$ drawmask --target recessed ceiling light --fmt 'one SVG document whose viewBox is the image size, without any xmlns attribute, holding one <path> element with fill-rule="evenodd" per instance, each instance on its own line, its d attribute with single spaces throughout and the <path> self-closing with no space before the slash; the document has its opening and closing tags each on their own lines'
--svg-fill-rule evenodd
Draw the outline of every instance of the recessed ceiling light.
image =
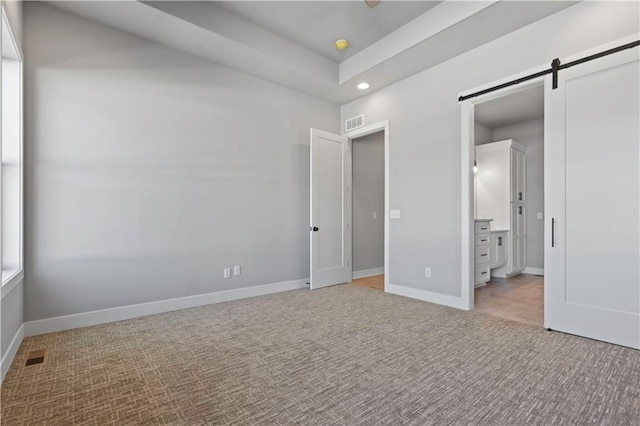
<svg viewBox="0 0 640 426">
<path fill-rule="evenodd" d="M 369 84 L 365 82 L 362 82 L 357 85 L 357 88 L 361 90 L 365 90 L 369 88 L 370 86 Z"/>
<path fill-rule="evenodd" d="M 340 39 L 335 42 L 335 46 L 337 50 L 341 51 L 349 47 L 349 43 L 347 40 L 343 39 Z"/>
</svg>

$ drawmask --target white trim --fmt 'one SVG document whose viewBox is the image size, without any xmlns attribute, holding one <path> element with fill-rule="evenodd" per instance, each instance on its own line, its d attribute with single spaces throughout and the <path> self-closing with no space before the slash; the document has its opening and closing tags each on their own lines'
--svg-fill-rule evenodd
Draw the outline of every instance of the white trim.
<svg viewBox="0 0 640 426">
<path fill-rule="evenodd" d="M 461 237 L 462 241 L 461 248 L 461 287 L 462 309 L 469 310 L 473 309 L 475 281 L 474 274 L 474 245 L 472 241 L 474 237 L 474 226 L 473 173 L 473 167 L 475 159 L 475 152 L 472 148 L 475 143 L 474 128 L 474 105 L 470 102 L 465 101 L 461 106 L 461 202 Z"/>
<path fill-rule="evenodd" d="M 466 309 L 463 298 L 432 292 L 394 284 L 388 284 L 385 290 L 386 292 L 397 295 L 419 300 L 460 309 Z"/>
<path fill-rule="evenodd" d="M 389 237 L 390 219 L 390 121 L 387 120 L 372 124 L 345 134 L 350 140 L 368 135 L 380 131 L 384 131 L 384 166 L 385 170 L 384 183 L 385 187 L 384 202 L 384 290 L 386 293 L 389 285 L 389 275 L 390 241 Z"/>
<path fill-rule="evenodd" d="M 523 271 L 524 274 L 529 274 L 541 276 L 544 276 L 544 270 L 543 268 L 525 267 Z"/>
<path fill-rule="evenodd" d="M 357 271 L 353 271 L 353 279 L 356 279 L 369 277 L 379 275 L 384 273 L 384 267 L 378 267 L 380 268 L 375 268 Z"/>
<path fill-rule="evenodd" d="M 8 58 L 19 62 L 23 62 L 23 56 L 21 48 L 13 31 L 8 18 L 9 15 L 6 9 L 4 2 L 2 4 L 2 8 L 1 12 L 3 21 L 3 26 L 7 26 L 6 27 L 10 36 L 10 41 L 13 46 L 14 50 L 15 50 L 16 58 Z"/>
<path fill-rule="evenodd" d="M 15 272 L 12 276 L 8 278 L 6 282 L 2 284 L 1 289 L 1 295 L 0 299 L 4 299 L 4 297 L 10 293 L 17 285 L 23 281 L 24 274 L 22 270 L 20 270 Z"/>
<path fill-rule="evenodd" d="M 0 364 L 0 385 L 3 381 L 11 365 L 14 360 L 20 346 L 24 338 L 24 324 L 21 324 L 17 331 L 8 348 L 6 352 L 2 357 Z"/>
<path fill-rule="evenodd" d="M 306 288 L 308 279 L 289 281 L 269 284 L 217 292 L 125 306 L 38 320 L 25 322 L 25 336 L 31 336 L 55 332 L 107 323 L 195 307 L 287 291 Z"/>
</svg>

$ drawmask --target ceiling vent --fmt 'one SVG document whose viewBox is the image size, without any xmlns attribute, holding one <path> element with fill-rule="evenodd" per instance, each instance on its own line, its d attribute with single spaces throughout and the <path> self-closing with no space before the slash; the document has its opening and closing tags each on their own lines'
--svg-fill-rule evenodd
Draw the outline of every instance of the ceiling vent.
<svg viewBox="0 0 640 426">
<path fill-rule="evenodd" d="M 360 115 L 346 120 L 345 123 L 345 131 L 348 132 L 350 131 L 364 126 L 364 115 Z"/>
</svg>

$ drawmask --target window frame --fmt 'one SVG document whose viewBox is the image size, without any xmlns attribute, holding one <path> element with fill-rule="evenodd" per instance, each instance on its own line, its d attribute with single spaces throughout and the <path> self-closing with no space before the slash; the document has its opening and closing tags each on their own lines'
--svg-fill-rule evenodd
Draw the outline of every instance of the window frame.
<svg viewBox="0 0 640 426">
<path fill-rule="evenodd" d="M 19 207 L 18 220 L 19 224 L 18 267 L 9 271 L 2 270 L 1 293 L 1 299 L 12 290 L 23 279 L 24 261 L 24 124 L 24 58 L 21 50 L 9 21 L 8 14 L 4 3 L 2 3 L 0 14 L 0 60 L 7 60 L 16 61 L 18 66 L 17 77 L 19 86 L 18 93 L 18 138 L 19 150 L 18 197 Z M 2 215 L 0 215 L 0 270 L 2 263 L 1 241 L 2 237 Z M 2 112 L 0 108 L 0 147 L 2 143 Z M 0 157 L 0 189 L 2 184 L 2 171 L 3 165 Z M 11 52 L 6 52 L 4 47 L 8 44 Z M 0 85 L 3 77 L 0 63 Z M 0 192 L 0 212 L 3 201 Z M 0 107 L 3 103 L 0 95 Z M 8 36 L 8 41 L 4 38 Z"/>
</svg>

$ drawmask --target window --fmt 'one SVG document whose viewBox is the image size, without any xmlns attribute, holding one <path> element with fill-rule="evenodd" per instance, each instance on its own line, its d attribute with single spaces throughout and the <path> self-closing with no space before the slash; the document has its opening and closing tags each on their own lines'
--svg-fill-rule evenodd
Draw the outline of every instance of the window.
<svg viewBox="0 0 640 426">
<path fill-rule="evenodd" d="M 1 111 L 0 116 L 1 128 L 0 151 L 0 261 L 2 268 L 2 276 L 3 294 L 5 285 L 20 277 L 22 273 L 22 190 L 22 163 L 22 56 L 11 29 L 3 6 L 1 19 L 2 33 L 0 78 L 1 90 Z"/>
</svg>

